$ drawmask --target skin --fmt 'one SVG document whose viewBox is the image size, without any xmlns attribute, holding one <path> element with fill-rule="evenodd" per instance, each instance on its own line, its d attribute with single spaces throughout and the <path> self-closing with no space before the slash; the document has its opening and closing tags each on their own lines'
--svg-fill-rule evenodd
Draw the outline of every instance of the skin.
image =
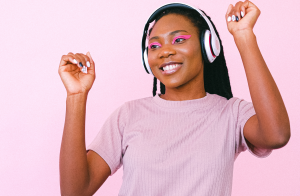
<svg viewBox="0 0 300 196">
<path fill-rule="evenodd" d="M 200 41 L 198 37 L 199 34 L 197 29 L 188 18 L 181 15 L 174 14 L 170 14 L 161 18 L 154 26 L 149 37 L 149 45 L 157 41 L 161 46 L 154 48 L 148 48 L 148 61 L 153 74 L 166 86 L 166 93 L 160 96 L 160 97 L 167 100 L 190 100 L 204 97 L 206 94 L 204 87 L 203 74 L 203 68 L 204 64 L 202 59 Z M 181 69 L 170 75 L 163 75 L 159 67 L 161 64 L 170 62 L 171 61 L 183 63 Z M 182 40 L 184 39 L 178 40 L 178 43 L 172 44 L 173 39 L 180 35 L 191 35 L 190 39 Z M 174 34 L 171 33 L 178 30 L 184 30 L 184 32 L 178 32 Z"/>
<path fill-rule="evenodd" d="M 247 121 L 244 128 L 244 136 L 253 150 L 253 146 L 264 148 L 275 149 L 280 148 L 286 145 L 290 138 L 290 124 L 288 115 L 285 106 L 278 88 L 266 64 L 258 47 L 256 37 L 253 31 L 253 28 L 261 12 L 252 2 L 248 1 L 242 2 L 240 1 L 234 5 L 229 5 L 225 18 L 229 32 L 232 34 L 237 47 L 240 53 L 244 67 L 253 104 L 256 114 Z M 228 21 L 228 17 L 233 15 L 238 16 L 240 20 L 238 22 L 234 21 Z M 245 15 L 242 19 L 240 14 L 242 10 Z"/>
<path fill-rule="evenodd" d="M 79 52 L 75 54 L 71 53 L 62 56 L 58 72 L 67 91 L 65 124 L 63 134 L 60 153 L 59 167 L 60 169 L 60 180 L 61 196 L 84 196 L 93 195 L 98 190 L 108 177 L 111 172 L 109 167 L 102 157 L 97 154 L 93 151 L 86 152 L 85 135 L 85 120 L 87 97 L 89 92 L 96 77 L 95 72 L 95 64 L 89 52 L 85 55 Z M 87 68 L 87 74 L 82 72 L 78 62 L 80 62 L 85 66 L 87 65 L 87 61 L 89 61 L 91 66 Z M 74 63 L 74 58 L 78 63 Z"/>
<path fill-rule="evenodd" d="M 273 78 L 259 50 L 255 36 L 253 32 L 253 28 L 260 14 L 260 10 L 249 0 L 244 2 L 238 2 L 235 6 L 230 5 L 225 16 L 228 29 L 233 36 L 243 62 L 256 115 L 252 116 L 247 122 L 244 127 L 244 134 L 246 141 L 252 149 L 255 147 L 274 149 L 280 148 L 287 144 L 290 137 L 290 125 L 288 115 L 279 91 Z M 148 56 L 149 64 L 153 73 L 166 87 L 166 91 L 164 95 L 160 95 L 160 97 L 167 100 L 178 101 L 195 99 L 204 97 L 205 93 L 203 75 L 203 63 L 201 55 L 199 55 L 201 50 L 196 28 L 189 19 L 184 16 L 174 14 L 170 14 L 160 19 L 155 25 L 149 37 L 149 45 L 153 42 L 157 42 L 162 45 L 153 49 L 148 49 Z M 170 61 L 183 62 L 182 68 L 173 74 L 169 75 L 162 75 L 159 66 Z M 176 45 L 171 44 L 172 37 L 182 34 L 192 34 L 190 39 Z M 238 19 L 234 21 L 228 21 L 228 17 L 235 15 Z M 169 33 L 177 30 L 186 30 L 175 35 Z M 241 10 L 245 15 L 241 19 Z"/>
<path fill-rule="evenodd" d="M 63 55 L 60 62 L 58 72 L 67 91 L 65 124 L 62 139 L 60 155 L 60 179 L 61 195 L 83 196 L 92 195 L 97 191 L 106 180 L 111 172 L 109 167 L 105 161 L 99 155 L 93 151 L 86 152 L 85 135 L 85 123 L 86 105 L 88 93 L 95 79 L 95 64 L 89 52 L 85 55 L 80 53 Z M 287 144 L 290 137 L 290 125 L 288 115 L 279 91 L 273 78 L 259 50 L 253 28 L 260 14 L 260 10 L 250 1 L 236 3 L 235 6 L 229 5 L 225 18 L 228 29 L 233 37 L 241 56 L 245 70 L 250 92 L 256 115 L 249 118 L 244 127 L 244 136 L 250 148 L 258 147 L 272 149 L 280 148 Z M 155 25 L 151 33 L 150 38 L 157 37 L 149 42 L 158 42 L 161 46 L 153 50 L 149 50 L 148 57 L 150 66 L 155 76 L 166 85 L 166 93 L 161 98 L 175 101 L 196 99 L 206 96 L 205 92 L 203 78 L 203 63 L 200 44 L 197 31 L 188 19 L 179 15 L 171 14 L 161 18 Z M 183 63 L 181 69 L 173 74 L 167 76 L 162 74 L 158 68 L 161 64 L 170 61 L 177 61 Z M 178 43 L 172 44 L 173 38 L 179 35 L 192 35 L 188 40 L 178 40 Z M 85 67 L 88 60 L 92 66 L 87 68 L 87 73 L 81 72 L 80 61 Z M 240 18 L 238 21 L 228 21 L 228 17 L 234 15 Z M 169 34 L 177 30 L 183 30 L 186 32 L 179 32 L 175 35 Z M 245 16 L 241 18 L 240 11 L 244 12 Z M 78 63 L 74 63 L 74 58 Z"/>
</svg>

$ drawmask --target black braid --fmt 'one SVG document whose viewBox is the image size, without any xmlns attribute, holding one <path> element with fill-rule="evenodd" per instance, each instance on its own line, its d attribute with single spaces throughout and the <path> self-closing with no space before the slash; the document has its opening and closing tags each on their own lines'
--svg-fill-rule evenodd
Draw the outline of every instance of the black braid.
<svg viewBox="0 0 300 196">
<path fill-rule="evenodd" d="M 157 88 L 157 79 L 158 78 L 154 77 L 153 86 L 153 98 L 156 94 Z"/>
<path fill-rule="evenodd" d="M 160 83 L 160 90 L 161 94 L 165 94 L 165 86 L 161 81 Z"/>
<path fill-rule="evenodd" d="M 158 78 L 154 77 L 153 88 L 153 96 L 157 95 L 156 94 L 157 88 L 157 79 Z M 160 92 L 161 94 L 165 94 L 165 86 L 161 81 L 160 83 Z"/>
<path fill-rule="evenodd" d="M 217 94 L 224 97 L 228 99 L 232 98 L 233 96 L 230 83 L 228 71 L 225 60 L 222 42 L 218 33 L 214 25 L 209 16 L 208 16 L 203 12 L 211 22 L 216 33 L 219 38 L 221 50 L 219 55 L 213 63 L 208 63 L 204 62 L 204 68 L 203 72 L 204 80 L 204 85 L 205 91 L 211 94 Z M 199 40 L 202 31 L 208 29 L 208 26 L 206 22 L 200 15 L 196 10 L 187 9 L 183 8 L 171 8 L 158 15 L 155 21 L 157 21 L 164 16 L 170 14 L 177 14 L 185 16 L 190 19 L 190 20 L 198 30 L 199 36 Z M 161 82 L 161 93 L 164 94 L 165 92 L 165 87 Z M 149 31 L 149 36 L 153 28 L 155 25 Z M 155 92 L 154 97 L 156 93 L 156 82 L 155 84 Z M 154 91 L 154 86 L 153 89 Z"/>
</svg>

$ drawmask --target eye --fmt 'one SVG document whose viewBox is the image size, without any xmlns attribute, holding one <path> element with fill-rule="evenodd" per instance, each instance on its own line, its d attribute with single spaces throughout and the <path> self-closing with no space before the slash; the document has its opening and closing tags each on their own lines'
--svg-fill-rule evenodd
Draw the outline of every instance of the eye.
<svg viewBox="0 0 300 196">
<path fill-rule="evenodd" d="M 157 43 L 159 42 L 156 42 L 152 43 L 147 47 L 151 49 L 155 49 L 162 46 L 160 45 L 162 44 Z"/>
<path fill-rule="evenodd" d="M 178 36 L 173 39 L 172 44 L 176 43 L 180 43 L 190 38 L 192 36 L 190 35 L 180 35 L 182 36 Z"/>
<path fill-rule="evenodd" d="M 181 42 L 185 40 L 184 38 L 177 38 L 175 41 L 175 43 L 177 43 Z"/>
<path fill-rule="evenodd" d="M 149 47 L 152 49 L 154 49 L 160 47 L 158 45 L 154 45 L 154 44 Z"/>
</svg>

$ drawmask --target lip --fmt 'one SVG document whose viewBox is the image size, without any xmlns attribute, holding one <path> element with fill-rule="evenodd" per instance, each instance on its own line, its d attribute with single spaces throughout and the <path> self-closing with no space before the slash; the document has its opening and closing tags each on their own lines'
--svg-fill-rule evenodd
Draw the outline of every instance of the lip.
<svg viewBox="0 0 300 196">
<path fill-rule="evenodd" d="M 171 61 L 171 62 L 161 64 L 159 67 L 160 70 L 161 68 L 171 64 L 183 64 L 179 62 L 175 62 Z"/>
<path fill-rule="evenodd" d="M 178 64 L 179 66 L 171 70 L 166 70 L 164 71 L 160 69 L 160 70 L 163 75 L 169 75 L 174 73 L 178 71 L 183 65 L 182 63 L 169 63 L 165 65 L 174 64 Z"/>
</svg>

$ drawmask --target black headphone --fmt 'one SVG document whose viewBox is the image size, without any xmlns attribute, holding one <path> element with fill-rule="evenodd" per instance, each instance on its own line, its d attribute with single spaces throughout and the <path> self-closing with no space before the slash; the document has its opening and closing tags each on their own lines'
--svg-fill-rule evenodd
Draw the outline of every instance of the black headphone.
<svg viewBox="0 0 300 196">
<path fill-rule="evenodd" d="M 148 45 L 146 48 L 146 41 L 149 25 L 154 21 L 158 14 L 170 8 L 186 8 L 196 10 L 205 20 L 208 25 L 209 29 L 208 31 L 208 29 L 202 32 L 200 41 L 201 43 L 202 56 L 206 62 L 212 63 L 220 53 L 220 43 L 219 39 L 214 30 L 213 26 L 207 17 L 201 10 L 194 7 L 193 6 L 182 3 L 171 3 L 160 7 L 151 15 L 146 24 L 144 28 L 142 40 L 142 62 L 145 69 L 148 74 L 153 74 L 149 65 L 148 60 Z"/>
</svg>

